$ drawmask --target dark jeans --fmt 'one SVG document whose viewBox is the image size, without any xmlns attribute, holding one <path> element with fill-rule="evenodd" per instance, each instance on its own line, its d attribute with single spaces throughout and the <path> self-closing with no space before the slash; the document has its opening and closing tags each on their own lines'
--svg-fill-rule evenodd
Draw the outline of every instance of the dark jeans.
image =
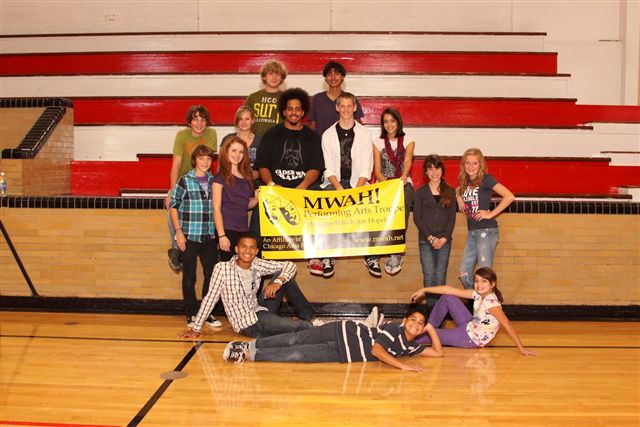
<svg viewBox="0 0 640 427">
<path fill-rule="evenodd" d="M 249 327 L 240 331 L 241 334 L 250 337 L 257 338 L 268 337 L 294 331 L 301 331 L 313 328 L 313 325 L 307 321 L 282 317 L 268 311 L 263 310 L 256 313 L 258 318 L 257 322 Z"/>
<path fill-rule="evenodd" d="M 314 316 L 314 312 L 313 308 L 300 289 L 294 277 L 283 285 L 276 293 L 274 298 L 269 299 L 265 299 L 262 288 L 258 295 L 258 301 L 259 305 L 267 308 L 269 312 L 277 315 L 283 302 L 283 298 L 286 296 L 288 302 L 291 306 L 293 311 L 297 314 L 299 318 L 306 321 L 310 321 Z M 274 280 L 279 276 L 279 272 L 273 275 Z"/>
<path fill-rule="evenodd" d="M 256 347 L 255 361 L 301 362 L 313 363 L 340 362 L 340 355 L 338 349 L 338 336 L 339 330 L 338 323 L 332 322 L 321 326 L 297 332 L 291 332 L 264 338 L 258 338 L 255 343 Z"/>
<path fill-rule="evenodd" d="M 413 185 L 410 183 L 404 184 L 404 196 L 405 218 L 405 236 L 406 234 L 406 230 L 409 224 L 409 216 L 413 202 L 415 193 Z"/>
<path fill-rule="evenodd" d="M 218 260 L 218 245 L 216 239 L 210 239 L 205 242 L 200 242 L 186 241 L 186 250 L 180 254 L 183 267 L 182 288 L 186 317 L 196 316 L 199 308 L 195 290 L 197 260 L 199 256 L 202 267 L 204 278 L 202 293 L 203 296 L 208 293 L 209 283 L 212 275 L 213 269 Z"/>
<path fill-rule="evenodd" d="M 231 260 L 232 256 L 236 254 L 235 247 L 238 243 L 239 237 L 242 232 L 233 230 L 226 230 L 226 228 L 224 232 L 226 237 L 230 240 L 230 251 L 228 252 L 221 250 L 219 252 L 220 257 L 220 261 L 225 262 Z"/>
</svg>

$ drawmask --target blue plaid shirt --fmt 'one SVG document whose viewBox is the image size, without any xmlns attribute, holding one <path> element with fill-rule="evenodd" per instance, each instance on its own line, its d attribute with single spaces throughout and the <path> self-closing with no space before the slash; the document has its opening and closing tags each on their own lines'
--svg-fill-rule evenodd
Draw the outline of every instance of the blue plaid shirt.
<svg viewBox="0 0 640 427">
<path fill-rule="evenodd" d="M 171 194 L 170 208 L 177 208 L 180 227 L 186 238 L 191 241 L 197 242 L 201 242 L 205 236 L 215 237 L 215 230 L 212 205 L 212 191 L 213 175 L 207 171 L 208 188 L 207 192 L 203 191 L 193 169 L 180 178 Z"/>
</svg>

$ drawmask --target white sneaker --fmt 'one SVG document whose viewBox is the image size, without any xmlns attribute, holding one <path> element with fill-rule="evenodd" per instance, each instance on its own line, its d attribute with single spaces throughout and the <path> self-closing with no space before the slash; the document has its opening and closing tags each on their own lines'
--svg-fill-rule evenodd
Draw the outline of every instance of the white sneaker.
<svg viewBox="0 0 640 427">
<path fill-rule="evenodd" d="M 394 254 L 389 257 L 385 262 L 385 271 L 390 275 L 396 274 L 401 271 L 403 262 L 403 255 Z"/>
<path fill-rule="evenodd" d="M 318 318 L 314 318 L 310 323 L 315 327 L 321 326 L 328 322 Z"/>
<path fill-rule="evenodd" d="M 376 327 L 380 327 L 383 323 L 385 317 L 383 313 L 380 313 Z"/>
<path fill-rule="evenodd" d="M 222 322 L 218 320 L 212 315 L 211 315 L 206 319 L 205 324 L 208 326 L 214 328 L 218 328 L 223 326 Z"/>
<path fill-rule="evenodd" d="M 362 322 L 364 325 L 370 328 L 376 328 L 378 325 L 379 320 L 378 307 L 374 305 L 371 312 L 367 318 L 363 321 Z"/>
</svg>

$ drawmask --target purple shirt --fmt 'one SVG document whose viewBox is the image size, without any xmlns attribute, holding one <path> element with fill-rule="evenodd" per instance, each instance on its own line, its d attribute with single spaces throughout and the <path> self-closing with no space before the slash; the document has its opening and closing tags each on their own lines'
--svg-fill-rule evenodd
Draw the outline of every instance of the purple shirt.
<svg viewBox="0 0 640 427">
<path fill-rule="evenodd" d="M 325 91 L 313 95 L 310 111 L 308 117 L 310 121 L 316 121 L 316 126 L 315 131 L 321 136 L 324 132 L 324 131 L 339 120 L 339 114 L 336 109 L 336 101 L 330 99 Z M 354 117 L 357 121 L 364 116 L 361 106 L 358 100 L 356 98 L 356 105 L 357 109 L 354 113 Z"/>
<path fill-rule="evenodd" d="M 235 177 L 234 185 L 227 184 L 219 173 L 214 176 L 213 181 L 215 183 L 221 184 L 223 187 L 221 205 L 222 216 L 225 230 L 232 230 L 240 232 L 244 232 L 249 230 L 248 221 L 248 206 L 249 200 L 253 195 L 250 184 L 246 179 Z"/>
</svg>

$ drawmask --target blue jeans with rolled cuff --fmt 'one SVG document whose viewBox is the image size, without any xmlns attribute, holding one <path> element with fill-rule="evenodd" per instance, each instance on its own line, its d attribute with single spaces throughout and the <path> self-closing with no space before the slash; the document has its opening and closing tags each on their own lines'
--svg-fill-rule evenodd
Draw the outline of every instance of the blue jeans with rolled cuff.
<svg viewBox="0 0 640 427">
<path fill-rule="evenodd" d="M 492 267 L 496 248 L 499 236 L 499 228 L 489 228 L 487 229 L 469 230 L 466 244 L 461 262 L 459 277 L 465 289 L 472 289 L 474 281 L 474 273 L 477 268 L 484 267 Z"/>
</svg>

